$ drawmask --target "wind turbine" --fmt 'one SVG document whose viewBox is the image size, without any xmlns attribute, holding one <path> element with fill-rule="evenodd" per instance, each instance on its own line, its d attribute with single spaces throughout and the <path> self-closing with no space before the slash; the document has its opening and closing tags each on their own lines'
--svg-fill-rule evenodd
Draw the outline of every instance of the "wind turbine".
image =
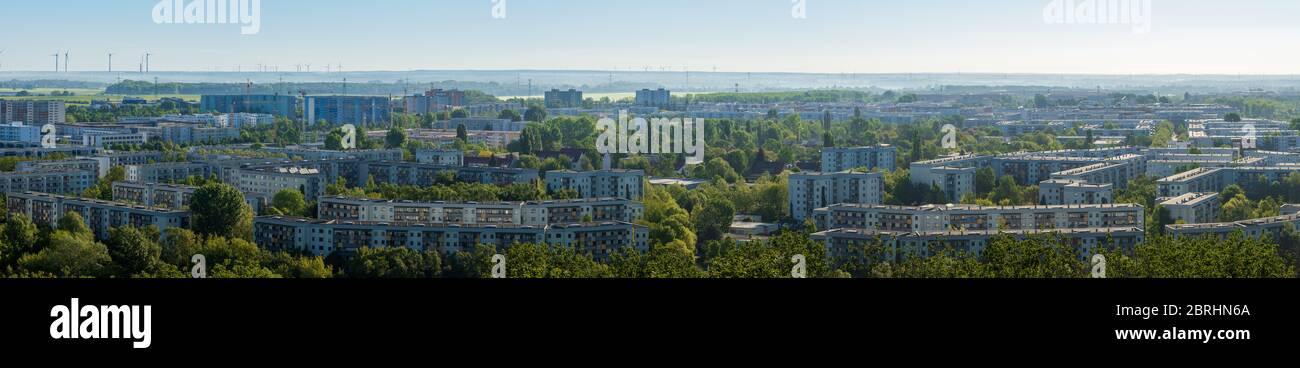
<svg viewBox="0 0 1300 368">
<path fill-rule="evenodd" d="M 145 64 L 144 62 L 145 67 L 144 69 L 146 74 L 150 72 L 150 59 L 152 54 L 148 52 L 146 52 L 145 57 Z"/>
<path fill-rule="evenodd" d="M 65 51 L 63 55 L 64 55 L 64 72 L 68 72 L 69 70 L 69 52 Z"/>
<path fill-rule="evenodd" d="M 112 69 L 113 63 L 112 65 L 112 60 L 114 53 L 110 52 L 108 52 L 108 68 L 107 68 L 109 73 L 112 73 Z"/>
<path fill-rule="evenodd" d="M 54 59 L 55 72 L 58 73 L 59 71 L 59 54 L 57 51 L 52 55 Z"/>
<path fill-rule="evenodd" d="M 0 49 L 0 56 L 2 56 L 6 50 L 7 49 Z M 0 60 L 0 70 L 4 69 L 3 68 L 3 63 L 1 58 Z"/>
</svg>

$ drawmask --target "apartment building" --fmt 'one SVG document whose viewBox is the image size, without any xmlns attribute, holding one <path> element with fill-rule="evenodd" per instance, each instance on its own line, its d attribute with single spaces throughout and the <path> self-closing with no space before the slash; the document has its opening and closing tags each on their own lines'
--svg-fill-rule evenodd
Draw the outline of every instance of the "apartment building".
<svg viewBox="0 0 1300 368">
<path fill-rule="evenodd" d="M 66 102 L 59 100 L 38 101 L 34 100 L 0 100 L 0 124 L 23 123 L 29 126 L 39 127 L 48 124 L 61 124 L 66 122 Z"/>
<path fill-rule="evenodd" d="M 1113 185 L 1108 183 L 1104 184 L 1093 184 L 1086 181 L 1066 179 L 1053 179 L 1039 183 L 1040 205 L 1072 205 L 1095 204 L 1108 204 L 1113 203 Z"/>
<path fill-rule="evenodd" d="M 993 166 L 993 156 L 964 155 L 947 157 L 931 160 L 911 163 L 909 171 L 911 183 L 922 185 L 939 187 L 947 196 L 949 200 L 954 203 L 960 202 L 963 197 L 970 193 L 975 193 L 974 181 L 976 172 L 981 168 Z"/>
<path fill-rule="evenodd" d="M 80 158 L 64 160 L 55 160 L 27 161 L 19 162 L 16 166 L 17 172 L 30 172 L 49 171 L 72 170 L 90 171 L 96 174 L 95 179 L 101 178 L 105 176 L 110 168 L 111 160 L 107 157 L 91 157 L 89 158 Z"/>
<path fill-rule="evenodd" d="M 978 258 L 996 236 L 1007 236 L 1020 240 L 1033 236 L 1043 236 L 1054 237 L 1074 247 L 1080 259 L 1088 259 L 1097 247 L 1104 246 L 1130 250 L 1144 241 L 1145 235 L 1142 227 L 1061 229 L 1048 231 L 1026 230 L 935 231 L 919 232 L 845 228 L 829 230 L 811 234 L 813 240 L 824 244 L 831 259 L 842 259 L 861 256 L 861 250 L 865 246 L 879 243 L 884 249 L 884 258 L 898 262 L 908 257 L 930 257 L 937 251 L 952 251 L 967 252 Z"/>
<path fill-rule="evenodd" d="M 1267 236 L 1274 240 L 1279 239 L 1285 227 L 1289 224 L 1294 228 L 1300 227 L 1300 214 L 1292 214 L 1273 217 L 1245 220 L 1236 222 L 1216 223 L 1183 224 L 1167 225 L 1166 229 L 1169 234 L 1175 237 L 1215 236 L 1226 237 L 1236 232 L 1241 232 L 1244 236 L 1252 238 L 1259 238 Z"/>
<path fill-rule="evenodd" d="M 880 145 L 868 147 L 838 148 L 823 148 L 821 155 L 821 172 L 839 172 L 857 169 L 865 167 L 869 171 L 878 169 L 891 172 L 896 170 L 897 148 L 887 145 Z"/>
<path fill-rule="evenodd" d="M 25 125 L 21 122 L 11 122 L 7 123 L 0 123 L 0 141 L 15 142 L 22 142 L 40 145 L 42 139 L 41 126 L 31 125 Z"/>
<path fill-rule="evenodd" d="M 601 222 L 540 226 L 453 224 L 433 224 L 336 220 L 319 220 L 274 216 L 256 218 L 254 222 L 254 239 L 259 246 L 271 250 L 291 250 L 306 251 L 318 255 L 327 255 L 334 252 L 348 255 L 363 247 L 406 247 L 420 251 L 433 250 L 446 254 L 472 250 L 479 244 L 495 246 L 498 251 L 504 251 L 514 244 L 529 243 L 573 247 L 581 253 L 589 254 L 598 260 L 605 260 L 627 247 L 643 252 L 649 250 L 648 227 L 624 222 Z"/>
<path fill-rule="evenodd" d="M 498 131 L 521 132 L 528 123 L 524 121 L 513 121 L 509 119 L 487 118 L 453 118 L 445 123 L 446 128 L 450 130 L 459 129 L 460 126 L 465 126 L 466 130 L 471 131 Z"/>
<path fill-rule="evenodd" d="M 1220 210 L 1220 197 L 1218 193 L 1187 193 L 1174 197 L 1157 199 L 1158 204 L 1168 210 L 1173 221 L 1189 224 L 1211 223 L 1216 221 Z"/>
<path fill-rule="evenodd" d="M 299 97 L 290 95 L 202 95 L 200 99 L 200 110 L 204 112 L 215 112 L 224 114 L 233 113 L 245 113 L 268 114 L 275 116 L 293 118 L 297 117 Z"/>
<path fill-rule="evenodd" d="M 654 90 L 648 89 L 643 89 L 636 91 L 634 101 L 636 106 L 662 108 L 668 108 L 671 104 L 671 91 L 662 88 Z"/>
<path fill-rule="evenodd" d="M 640 170 L 616 170 L 601 170 L 581 172 L 567 170 L 563 171 L 550 171 L 545 173 L 545 179 L 548 191 L 554 192 L 566 189 L 574 190 L 580 198 L 615 198 L 638 201 L 644 197 L 645 173 Z"/>
<path fill-rule="evenodd" d="M 788 194 L 791 216 L 797 220 L 802 221 L 811 217 L 815 209 L 842 203 L 877 204 L 883 203 L 884 183 L 884 174 L 879 172 L 863 173 L 845 171 L 836 173 L 803 172 L 790 174 L 788 181 Z"/>
<path fill-rule="evenodd" d="M 417 151 L 415 155 L 417 162 L 428 164 L 433 164 L 447 166 L 464 166 L 464 152 L 459 150 L 449 149 L 422 149 Z"/>
<path fill-rule="evenodd" d="M 544 93 L 544 103 L 546 108 L 577 108 L 582 106 L 583 100 L 583 92 L 572 89 L 565 91 L 553 89 Z"/>
<path fill-rule="evenodd" d="M 0 173 L 0 193 L 33 192 L 71 194 L 80 194 L 97 182 L 98 176 L 95 171 L 72 169 L 52 169 L 46 170 L 19 172 L 6 172 Z"/>
<path fill-rule="evenodd" d="M 376 96 L 308 96 L 305 101 L 304 113 L 307 121 L 314 122 L 321 120 L 334 124 L 355 124 L 359 126 L 365 126 L 390 121 L 391 101 L 388 97 Z"/>
<path fill-rule="evenodd" d="M 917 207 L 858 204 L 837 204 L 814 211 L 814 218 L 819 229 L 830 229 L 845 228 L 908 232 L 1025 230 L 1046 231 L 1061 229 L 1132 227 L 1143 228 L 1145 211 L 1141 205 L 1131 204 L 987 207 L 972 205 L 930 205 Z"/>
<path fill-rule="evenodd" d="M 199 188 L 194 186 L 157 183 L 144 183 L 117 181 L 112 184 L 113 199 L 117 201 L 145 205 L 145 206 L 183 210 L 190 206 L 192 197 Z M 262 198 L 251 195 L 245 195 L 245 201 L 256 214 L 263 206 Z"/>
<path fill-rule="evenodd" d="M 166 163 L 159 163 L 139 165 L 129 165 L 124 167 L 126 181 L 139 182 L 165 183 L 182 181 L 192 176 L 202 178 L 207 178 L 216 172 L 212 164 L 197 162 L 170 162 Z"/>
<path fill-rule="evenodd" d="M 44 193 L 24 192 L 22 193 L 10 193 L 7 200 L 7 207 L 10 213 L 24 214 L 35 223 L 53 227 L 67 212 L 75 212 L 79 214 L 98 239 L 106 239 L 109 234 L 109 229 L 127 226 L 142 228 L 155 225 L 160 229 L 176 227 L 187 228 L 190 217 L 189 212 L 116 202 L 63 196 Z"/>
<path fill-rule="evenodd" d="M 351 198 L 332 196 L 320 198 L 318 209 L 318 218 L 328 220 L 341 220 L 461 224 L 506 225 L 537 225 L 616 221 L 635 222 L 644 214 L 644 206 L 639 203 L 621 199 L 609 198 L 519 202 L 460 202 L 444 201 L 428 202 Z"/>
</svg>

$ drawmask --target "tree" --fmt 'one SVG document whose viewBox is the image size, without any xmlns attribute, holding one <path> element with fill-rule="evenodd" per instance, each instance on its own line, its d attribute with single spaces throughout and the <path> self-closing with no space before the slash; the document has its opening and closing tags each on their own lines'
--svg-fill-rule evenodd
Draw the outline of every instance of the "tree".
<svg viewBox="0 0 1300 368">
<path fill-rule="evenodd" d="M 524 120 L 531 122 L 542 122 L 546 120 L 548 114 L 544 106 L 533 104 L 528 106 L 528 107 L 524 114 Z"/>
<path fill-rule="evenodd" d="M 729 201 L 722 198 L 710 198 L 705 201 L 703 206 L 694 210 L 692 214 L 692 222 L 695 226 L 695 231 L 699 237 L 699 241 L 704 242 L 721 239 L 723 235 L 727 234 L 735 214 L 735 206 Z"/>
<path fill-rule="evenodd" d="M 328 150 L 339 151 L 344 150 L 343 143 L 343 135 L 341 131 L 337 130 L 332 130 L 326 137 L 324 143 L 324 149 Z"/>
<path fill-rule="evenodd" d="M 467 118 L 469 117 L 469 113 L 467 110 L 463 109 L 455 109 L 451 111 L 451 113 L 450 117 L 454 119 L 463 118 Z"/>
<path fill-rule="evenodd" d="M 364 247 L 358 250 L 356 255 L 348 261 L 346 271 L 349 276 L 356 278 L 430 278 L 439 276 L 441 267 L 440 257 L 436 251 L 419 252 L 406 247 L 394 247 L 374 248 Z"/>
<path fill-rule="evenodd" d="M 1010 236 L 997 236 L 990 240 L 982 255 L 992 277 L 999 278 L 1075 278 L 1084 276 L 1084 267 L 1073 245 L 1056 236 L 1031 236 L 1023 240 L 1018 240 Z"/>
<path fill-rule="evenodd" d="M 523 116 L 515 110 L 509 109 L 504 109 L 499 113 L 498 118 L 501 119 L 508 119 L 513 122 L 518 122 L 523 120 Z"/>
<path fill-rule="evenodd" d="M 290 216 L 307 217 L 311 217 L 309 211 L 308 205 L 303 194 L 296 189 L 288 188 L 277 192 L 273 198 L 270 206 L 283 215 Z"/>
<path fill-rule="evenodd" d="M 251 210 L 245 202 L 243 194 L 234 188 L 224 183 L 211 183 L 198 188 L 193 195 L 191 202 L 191 227 L 196 233 L 206 235 L 216 235 L 231 238 L 245 239 L 251 237 L 251 227 L 252 217 Z"/>
<path fill-rule="evenodd" d="M 1230 113 L 1226 114 L 1224 120 L 1227 122 L 1241 122 L 1242 118 L 1240 114 L 1233 112 L 1235 113 Z"/>
<path fill-rule="evenodd" d="M 457 139 L 463 142 L 468 142 L 468 134 L 466 126 L 463 124 L 458 124 L 456 131 L 456 135 Z"/>
<path fill-rule="evenodd" d="M 68 232 L 72 235 L 88 239 L 93 239 L 95 236 L 94 232 L 85 223 L 83 218 L 78 212 L 70 211 L 60 218 L 57 223 L 57 229 Z"/>
<path fill-rule="evenodd" d="M 1252 218 L 1254 213 L 1254 206 L 1248 198 L 1243 194 L 1237 194 L 1221 206 L 1221 214 L 1218 221 L 1227 222 L 1232 222 L 1246 220 Z"/>
<path fill-rule="evenodd" d="M 148 237 L 145 233 L 131 226 L 124 226 L 110 229 L 108 240 L 106 244 L 108 253 L 113 262 L 117 266 L 119 275 L 126 276 L 136 275 L 154 271 L 160 262 L 161 248 L 157 243 L 155 238 Z"/>
<path fill-rule="evenodd" d="M 390 129 L 386 136 L 385 144 L 386 148 L 392 149 L 404 147 L 408 138 L 406 131 L 395 126 Z"/>
<path fill-rule="evenodd" d="M 1046 108 L 1050 107 L 1050 103 L 1047 98 L 1047 97 L 1041 94 L 1035 94 L 1033 101 L 1033 105 L 1037 108 Z"/>
<path fill-rule="evenodd" d="M 976 193 L 988 193 L 992 191 L 996 182 L 996 175 L 991 167 L 983 167 L 976 171 L 975 180 L 975 185 Z"/>
<path fill-rule="evenodd" d="M 19 261 L 20 267 L 26 270 L 46 273 L 60 277 L 103 277 L 108 276 L 111 259 L 105 246 L 92 240 L 61 230 L 55 230 L 49 238 L 49 246 L 35 254 L 24 255 Z"/>
</svg>

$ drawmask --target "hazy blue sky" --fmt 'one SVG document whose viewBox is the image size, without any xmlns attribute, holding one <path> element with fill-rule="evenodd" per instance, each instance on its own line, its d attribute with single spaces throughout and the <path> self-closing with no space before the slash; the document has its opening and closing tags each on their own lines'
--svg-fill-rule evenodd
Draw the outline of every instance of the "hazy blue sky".
<svg viewBox="0 0 1300 368">
<path fill-rule="evenodd" d="M 6 0 L 0 30 L 3 70 L 53 70 L 53 52 L 70 51 L 72 71 L 105 70 L 109 50 L 115 53 L 115 70 L 134 70 L 142 52 L 152 51 L 154 70 L 235 70 L 235 66 L 278 65 L 281 71 L 293 71 L 295 64 L 313 63 L 313 71 L 324 71 L 325 65 L 342 63 L 347 71 L 431 69 L 642 69 L 647 66 L 697 70 L 877 73 L 904 72 L 1147 73 L 1300 74 L 1300 21 L 1300 0 L 1152 0 L 1150 32 L 1135 33 L 1136 25 L 1046 24 L 1043 14 L 1049 0 L 806 0 L 806 19 L 792 18 L 792 0 L 506 0 L 506 19 L 492 18 L 493 0 L 262 0 L 260 34 L 242 36 L 238 25 L 154 24 L 151 13 L 158 0 Z"/>
</svg>

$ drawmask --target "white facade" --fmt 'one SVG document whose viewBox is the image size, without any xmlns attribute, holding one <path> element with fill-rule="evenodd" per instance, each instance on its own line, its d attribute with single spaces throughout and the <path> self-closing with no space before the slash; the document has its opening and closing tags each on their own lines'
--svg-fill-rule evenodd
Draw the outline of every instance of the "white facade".
<svg viewBox="0 0 1300 368">
<path fill-rule="evenodd" d="M 806 172 L 790 174 L 788 182 L 789 187 L 788 192 L 791 216 L 797 220 L 801 221 L 812 216 L 815 209 L 842 203 L 878 204 L 883 203 L 884 183 L 884 175 L 878 172 L 874 173 L 856 173 L 852 172 L 824 173 Z"/>
</svg>

